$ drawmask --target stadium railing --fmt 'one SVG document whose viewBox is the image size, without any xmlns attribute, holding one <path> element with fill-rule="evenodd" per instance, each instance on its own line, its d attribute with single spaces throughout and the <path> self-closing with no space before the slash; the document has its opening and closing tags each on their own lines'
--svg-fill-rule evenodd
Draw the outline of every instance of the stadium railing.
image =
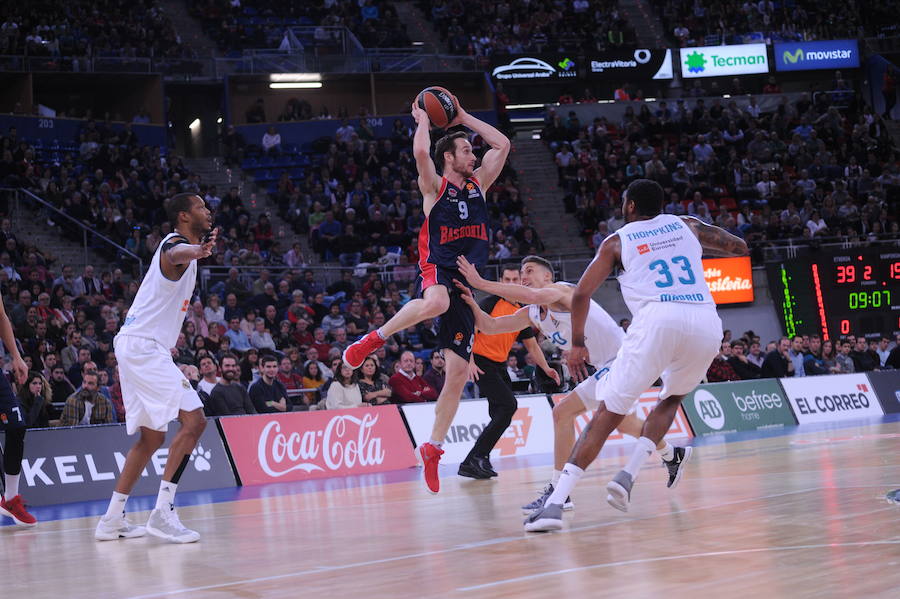
<svg viewBox="0 0 900 599">
<path fill-rule="evenodd" d="M 131 261 L 132 266 L 137 266 L 137 272 L 131 271 L 127 273 L 140 279 L 144 271 L 143 259 L 90 226 L 68 215 L 31 192 L 21 188 L 0 188 L 0 194 L 4 194 L 8 207 L 8 215 L 14 230 L 23 231 L 22 222 L 33 222 L 37 217 L 40 223 L 49 219 L 76 234 L 81 236 L 81 243 L 84 255 L 84 264 L 92 263 L 88 250 L 105 251 L 110 250 L 116 261 L 123 266 L 123 259 Z"/>
</svg>

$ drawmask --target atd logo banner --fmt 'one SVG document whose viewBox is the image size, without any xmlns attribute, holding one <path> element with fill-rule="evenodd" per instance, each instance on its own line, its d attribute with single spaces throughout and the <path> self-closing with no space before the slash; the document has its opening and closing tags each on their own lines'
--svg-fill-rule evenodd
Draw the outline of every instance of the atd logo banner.
<svg viewBox="0 0 900 599">
<path fill-rule="evenodd" d="M 651 387 L 640 396 L 636 412 L 639 417 L 645 420 L 649 414 L 658 402 L 660 387 Z M 672 426 L 665 436 L 667 440 L 690 438 L 692 434 L 683 410 L 680 407 Z M 635 441 L 634 437 L 614 431 L 603 446 L 619 445 Z M 592 418 L 593 414 L 587 412 L 577 417 L 575 423 L 576 435 L 580 435 Z M 552 397 L 555 405 L 561 402 L 567 394 L 557 394 Z"/>
<path fill-rule="evenodd" d="M 514 415 L 511 424 L 492 452 L 492 457 L 546 453 L 553 452 L 553 434 L 551 409 L 545 395 L 517 396 L 518 410 Z M 462 401 L 448 433 L 444 440 L 442 463 L 459 463 L 463 461 L 476 440 L 490 420 L 487 399 Z M 417 445 L 429 441 L 434 421 L 434 404 L 409 404 L 401 407 Z"/>
<path fill-rule="evenodd" d="M 685 398 L 682 405 L 697 436 L 781 427 L 796 424 L 787 399 L 776 379 L 761 379 L 749 381 L 707 384 L 701 385 Z"/>
<path fill-rule="evenodd" d="M 688 78 L 717 77 L 750 74 L 763 74 L 769 72 L 767 49 L 766 44 L 745 44 L 743 45 L 718 46 L 683 48 L 679 51 L 682 76 Z"/>
<path fill-rule="evenodd" d="M 795 414 L 800 424 L 815 422 L 827 422 L 864 417 L 883 415 L 883 411 L 869 380 L 864 373 L 814 376 L 779 379 L 790 401 Z"/>
<path fill-rule="evenodd" d="M 860 55 L 857 40 L 849 39 L 845 40 L 835 40 L 802 42 L 776 43 L 774 47 L 775 67 L 777 71 L 791 71 L 856 68 L 860 67 Z"/>
</svg>

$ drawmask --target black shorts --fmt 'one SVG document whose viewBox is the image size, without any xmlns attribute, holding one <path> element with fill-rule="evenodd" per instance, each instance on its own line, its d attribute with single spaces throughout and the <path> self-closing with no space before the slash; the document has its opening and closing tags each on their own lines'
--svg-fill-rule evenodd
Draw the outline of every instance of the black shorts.
<svg viewBox="0 0 900 599">
<path fill-rule="evenodd" d="M 14 427 L 26 427 L 25 415 L 19 401 L 5 375 L 0 374 L 0 430 L 5 430 Z"/>
<path fill-rule="evenodd" d="M 445 286 L 449 293 L 450 302 L 448 310 L 439 317 L 438 349 L 449 349 L 468 362 L 470 358 L 474 342 L 475 318 L 471 309 L 462 299 L 459 291 L 454 283 L 454 279 L 466 284 L 466 280 L 458 270 L 439 267 L 434 267 L 425 276 L 421 275 L 418 280 L 416 290 L 417 297 L 423 297 L 425 289 L 436 284 Z"/>
</svg>

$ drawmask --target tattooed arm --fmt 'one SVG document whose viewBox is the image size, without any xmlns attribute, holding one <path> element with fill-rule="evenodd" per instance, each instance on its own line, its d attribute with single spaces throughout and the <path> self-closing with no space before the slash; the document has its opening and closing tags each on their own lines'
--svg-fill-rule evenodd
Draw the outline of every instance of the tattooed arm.
<svg viewBox="0 0 900 599">
<path fill-rule="evenodd" d="M 682 217 L 682 219 L 697 237 L 703 248 L 705 255 L 720 257 L 748 256 L 748 248 L 745 241 L 719 227 L 707 224 L 693 217 Z"/>
</svg>

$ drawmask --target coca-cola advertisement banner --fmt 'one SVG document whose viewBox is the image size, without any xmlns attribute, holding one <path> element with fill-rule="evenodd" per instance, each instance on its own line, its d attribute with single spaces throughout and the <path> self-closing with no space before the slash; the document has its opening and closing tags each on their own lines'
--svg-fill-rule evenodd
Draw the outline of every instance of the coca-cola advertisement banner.
<svg viewBox="0 0 900 599">
<path fill-rule="evenodd" d="M 139 436 L 127 436 L 124 424 L 116 424 L 56 429 L 28 430 L 20 480 L 20 492 L 32 506 L 47 505 L 109 498 L 124 464 L 128 452 Z M 189 463 L 179 484 L 179 491 L 195 491 L 231 487 L 235 485 L 235 477 L 214 420 L 209 420 L 197 446 L 190 455 Z M 169 429 L 163 446 L 153 454 L 132 492 L 133 496 L 156 494 L 168 455 L 168 447 L 180 428 L 173 424 Z M 0 433 L 0 444 L 6 441 Z"/>
<path fill-rule="evenodd" d="M 491 458 L 548 453 L 553 451 L 553 438 L 552 411 L 545 395 L 517 396 L 518 408 L 509 426 L 491 453 Z M 453 464 L 462 462 L 485 427 L 490 421 L 487 399 L 462 401 L 442 446 L 445 453 L 442 457 L 442 463 Z M 435 417 L 434 404 L 409 404 L 402 407 L 403 411 L 417 444 L 427 442 L 430 438 Z"/>
<path fill-rule="evenodd" d="M 221 418 L 220 422 L 241 483 L 245 485 L 306 480 L 356 474 L 371 473 L 406 468 L 415 466 L 414 449 L 397 407 L 392 405 L 341 410 L 305 412 Z"/>
</svg>

